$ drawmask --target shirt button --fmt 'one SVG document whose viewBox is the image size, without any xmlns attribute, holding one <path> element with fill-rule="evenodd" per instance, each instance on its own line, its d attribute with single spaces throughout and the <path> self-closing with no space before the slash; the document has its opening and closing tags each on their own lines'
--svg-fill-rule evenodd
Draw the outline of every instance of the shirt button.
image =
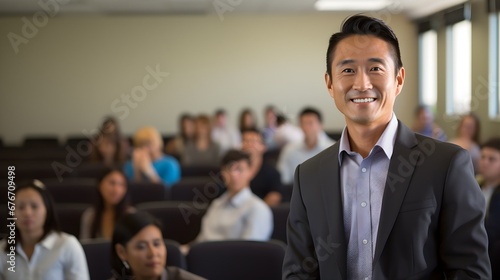
<svg viewBox="0 0 500 280">
<path fill-rule="evenodd" d="M 362 202 L 361 205 L 363 208 L 367 206 L 367 203 L 366 202 Z"/>
<path fill-rule="evenodd" d="M 364 174 L 367 170 L 366 168 L 362 168 L 361 170 Z"/>
<path fill-rule="evenodd" d="M 368 242 L 365 238 L 364 240 L 363 238 L 362 243 L 366 245 Z"/>
</svg>

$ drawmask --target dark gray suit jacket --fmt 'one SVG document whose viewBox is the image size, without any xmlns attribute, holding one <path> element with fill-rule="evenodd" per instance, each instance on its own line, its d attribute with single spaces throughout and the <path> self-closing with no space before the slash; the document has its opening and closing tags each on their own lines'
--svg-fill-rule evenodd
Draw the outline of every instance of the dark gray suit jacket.
<svg viewBox="0 0 500 280">
<path fill-rule="evenodd" d="M 472 164 L 468 152 L 455 145 L 440 142 L 412 132 L 406 126 L 399 122 L 393 153 L 390 163 L 384 194 L 373 265 L 373 279 L 491 279 L 491 269 L 487 251 L 487 238 L 483 223 L 485 208 L 484 198 L 474 177 Z M 322 279 L 327 280 L 346 279 L 346 267 L 347 244 L 344 228 L 340 171 L 338 156 L 339 146 L 339 142 L 297 167 L 287 227 L 288 244 L 283 266 L 283 279 Z"/>
</svg>

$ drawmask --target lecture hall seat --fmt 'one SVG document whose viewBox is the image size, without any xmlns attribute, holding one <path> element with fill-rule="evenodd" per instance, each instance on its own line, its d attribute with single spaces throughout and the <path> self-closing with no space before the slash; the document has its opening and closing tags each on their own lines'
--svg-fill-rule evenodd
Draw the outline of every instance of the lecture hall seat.
<svg viewBox="0 0 500 280">
<path fill-rule="evenodd" d="M 193 273 L 211 280 L 226 280 L 230 279 L 247 280 L 281 280 L 282 265 L 285 252 L 285 244 L 279 241 L 272 240 L 268 242 L 252 241 L 223 241 L 205 242 L 194 244 L 191 248 L 187 256 L 188 270 Z"/>
<path fill-rule="evenodd" d="M 277 240 L 279 240 L 287 244 L 286 226 L 289 213 L 290 209 L 290 207 L 289 203 L 283 203 L 281 204 L 271 208 L 273 215 L 273 232 L 271 238 Z"/>
<path fill-rule="evenodd" d="M 164 238 L 175 240 L 181 244 L 185 244 L 194 240 L 200 232 L 202 218 L 207 209 L 207 204 L 191 202 L 189 201 L 169 201 L 165 202 L 153 202 L 137 204 L 136 206 L 137 210 L 146 211 L 161 221 L 163 226 L 162 232 Z"/>
<path fill-rule="evenodd" d="M 55 204 L 54 206 L 61 230 L 62 231 L 68 233 L 77 237 L 78 238 L 80 234 L 81 218 L 84 211 L 88 208 L 92 206 L 91 204 L 79 203 L 61 203 L 59 204 Z"/>
<path fill-rule="evenodd" d="M 178 201 L 193 201 L 201 197 L 203 198 L 204 202 L 208 203 L 214 199 L 218 197 L 225 191 L 219 180 L 206 176 L 201 177 L 187 177 L 181 178 L 181 180 L 172 186 L 171 191 L 171 200 Z"/>
<path fill-rule="evenodd" d="M 110 262 L 111 252 L 111 243 L 109 240 L 101 239 L 88 239 L 80 241 L 86 256 L 90 277 L 93 280 L 105 280 L 111 278 L 112 274 L 112 270 Z M 186 270 L 186 264 L 187 262 L 184 255 L 180 252 L 179 243 L 171 240 L 165 239 L 165 243 L 167 252 L 166 266 L 176 266 Z"/>
</svg>

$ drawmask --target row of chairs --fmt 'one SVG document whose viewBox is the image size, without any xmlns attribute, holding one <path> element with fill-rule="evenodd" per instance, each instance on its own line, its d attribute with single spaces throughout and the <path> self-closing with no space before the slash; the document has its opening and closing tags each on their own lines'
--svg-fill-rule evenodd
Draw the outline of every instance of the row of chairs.
<svg viewBox="0 0 500 280">
<path fill-rule="evenodd" d="M 177 183 L 170 188 L 166 188 L 164 185 L 156 183 L 130 183 L 128 188 L 132 204 L 159 201 L 200 201 L 207 203 L 220 196 L 225 190 L 222 181 L 216 176 L 212 177 L 184 177 Z M 70 178 L 64 179 L 61 183 L 58 179 L 52 178 L 47 179 L 41 179 L 50 193 L 56 203 L 81 203 L 92 204 L 96 201 L 97 195 L 97 181 L 92 178 Z M 283 202 L 289 202 L 292 191 L 292 186 L 287 185 L 282 187 Z M 0 180 L 0 191 L 6 194 L 8 185 L 7 182 Z M 0 195 L 0 204 L 7 204 L 7 195 Z"/>
<path fill-rule="evenodd" d="M 49 178 L 56 178 L 62 180 L 69 178 L 81 177 L 98 178 L 108 167 L 104 164 L 80 160 L 74 156 L 69 157 L 66 159 L 56 160 L 44 159 L 38 160 L 33 153 L 29 153 L 25 156 L 32 158 L 20 159 L 1 159 L 5 155 L 0 148 L 0 170 L 7 170 L 7 166 L 14 166 L 16 170 L 16 174 L 17 178 L 22 179 Z M 181 173 L 182 177 L 189 177 L 208 176 L 219 173 L 220 168 L 213 166 L 181 166 Z M 53 155 L 50 150 L 41 151 L 39 152 L 48 156 Z"/>
<path fill-rule="evenodd" d="M 229 279 L 248 280 L 280 280 L 283 260 L 285 252 L 285 244 L 279 241 L 273 240 L 268 242 L 246 241 L 228 241 L 206 242 L 195 244 L 191 247 L 189 253 L 186 257 L 180 252 L 179 243 L 172 240 L 166 239 L 165 242 L 167 249 L 167 265 L 176 266 L 211 280 L 225 280 Z M 101 240 L 82 241 L 82 246 L 86 255 L 91 280 L 92 279 L 109 279 L 112 275 L 110 261 L 111 246 L 109 241 Z"/>
<path fill-rule="evenodd" d="M 61 143 L 58 136 L 52 135 L 29 135 L 24 138 L 21 147 L 30 148 L 55 148 L 63 146 L 67 146 L 75 148 L 85 142 L 89 142 L 92 140 L 87 137 L 78 135 L 71 135 L 67 137 L 65 141 Z M 175 137 L 172 133 L 167 135 L 162 135 L 164 143 L 166 143 Z M 132 143 L 132 137 L 130 135 L 127 139 L 131 145 Z M 3 141 L 0 142 L 3 146 Z"/>
<path fill-rule="evenodd" d="M 164 237 L 185 244 L 194 240 L 200 231 L 202 218 L 206 212 L 208 205 L 202 202 L 180 201 L 158 202 L 142 203 L 135 206 L 138 210 L 148 212 L 154 216 L 162 222 L 163 226 L 162 232 Z M 76 236 L 80 235 L 81 217 L 84 211 L 92 205 L 86 204 L 65 203 L 56 205 L 55 209 L 61 226 L 61 230 Z M 289 203 L 284 203 L 271 208 L 273 214 L 274 228 L 271 238 L 286 243 L 286 223 L 289 212 Z M 6 220 L 7 216 L 7 205 L 3 204 L 0 207 L 0 219 Z M 0 228 L 0 234 L 7 234 L 7 228 Z"/>
<path fill-rule="evenodd" d="M 75 147 L 79 144 L 86 141 L 90 140 L 89 138 L 82 135 L 69 135 L 66 139 L 64 143 L 61 143 L 58 136 L 54 135 L 28 135 L 24 137 L 22 145 L 24 147 L 44 147 L 42 148 L 51 147 L 66 146 Z M 340 139 L 341 131 L 326 131 L 328 136 L 333 139 Z M 166 143 L 175 137 L 175 134 L 163 134 L 162 136 L 164 143 Z M 130 144 L 132 144 L 132 136 L 128 136 L 127 138 Z M 0 138 L 0 147 L 4 145 L 2 138 Z"/>
<path fill-rule="evenodd" d="M 224 187 L 222 183 L 215 178 L 207 177 L 187 177 L 182 179 L 170 188 L 166 188 L 163 184 L 143 182 L 144 183 L 129 183 L 128 188 L 132 204 L 136 204 L 145 202 L 174 200 L 175 201 L 196 201 L 201 200 L 207 203 L 219 196 L 224 192 Z M 93 204 L 97 198 L 97 181 L 92 178 L 68 178 L 60 182 L 56 179 L 53 178 L 49 179 L 41 179 L 47 189 L 56 203 L 80 203 Z M 7 190 L 8 184 L 5 182 L 0 182 L 0 191 L 6 194 L 0 196 L 0 204 L 7 204 Z"/>
</svg>

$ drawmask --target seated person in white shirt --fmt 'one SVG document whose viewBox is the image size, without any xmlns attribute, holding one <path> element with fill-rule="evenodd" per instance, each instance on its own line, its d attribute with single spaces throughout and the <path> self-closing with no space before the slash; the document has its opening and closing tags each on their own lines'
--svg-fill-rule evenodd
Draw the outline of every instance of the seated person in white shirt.
<svg viewBox="0 0 500 280">
<path fill-rule="evenodd" d="M 272 213 L 268 205 L 261 199 L 251 192 L 249 185 L 252 178 L 252 174 L 250 166 L 250 157 L 247 153 L 237 150 L 229 150 L 222 159 L 221 171 L 227 190 L 222 196 L 214 200 L 209 207 L 202 221 L 201 231 L 194 242 L 229 240 L 247 240 L 266 241 L 270 239 L 273 229 L 273 218 Z"/>
<path fill-rule="evenodd" d="M 227 115 L 226 111 L 222 109 L 218 109 L 215 113 L 214 121 L 214 125 L 211 132 L 212 136 L 212 140 L 218 144 L 220 148 L 221 155 L 224 155 L 228 150 L 233 149 L 239 149 L 241 146 L 241 135 L 238 129 L 232 125 L 228 124 Z"/>
<path fill-rule="evenodd" d="M 334 144 L 334 141 L 329 138 L 323 130 L 321 113 L 316 109 L 308 107 L 302 110 L 299 116 L 301 128 L 304 134 L 304 140 L 300 142 L 292 143 L 287 144 L 282 150 L 278 159 L 277 167 L 281 175 L 282 184 L 287 185 L 292 184 L 295 170 L 298 165 L 317 154 L 328 147 Z"/>
<path fill-rule="evenodd" d="M 8 238 L 0 241 L 0 248 L 4 251 L 0 256 L 0 279 L 4 280 L 89 280 L 89 274 L 85 254 L 81 245 L 75 237 L 60 231 L 53 202 L 49 194 L 44 188 L 43 184 L 37 180 L 32 183 L 20 186 L 14 191 L 15 203 L 15 221 L 6 221 L 10 233 Z"/>
</svg>

